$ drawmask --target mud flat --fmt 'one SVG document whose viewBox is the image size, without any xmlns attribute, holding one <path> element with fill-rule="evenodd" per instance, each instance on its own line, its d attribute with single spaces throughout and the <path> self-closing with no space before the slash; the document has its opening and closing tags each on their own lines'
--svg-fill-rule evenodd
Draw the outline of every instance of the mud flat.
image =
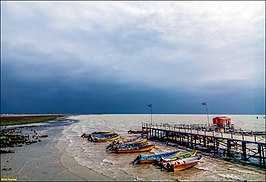
<svg viewBox="0 0 266 182">
<path fill-rule="evenodd" d="M 63 119 L 49 121 L 39 123 L 23 125 L 15 125 L 2 128 L 1 133 L 1 140 L 6 141 L 1 148 L 2 153 L 1 156 L 1 179 L 4 180 L 9 178 L 18 180 L 19 181 L 56 181 L 60 180 L 67 181 L 110 181 L 112 179 L 91 170 L 85 167 L 78 165 L 74 159 L 66 154 L 65 151 L 57 147 L 58 140 L 62 134 L 62 130 L 66 127 L 76 122 L 75 120 Z"/>
</svg>

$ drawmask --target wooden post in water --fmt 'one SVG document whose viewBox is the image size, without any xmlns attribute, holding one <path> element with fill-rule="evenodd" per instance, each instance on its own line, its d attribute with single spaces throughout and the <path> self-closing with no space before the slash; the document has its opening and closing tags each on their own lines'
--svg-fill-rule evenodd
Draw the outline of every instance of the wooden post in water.
<svg viewBox="0 0 266 182">
<path fill-rule="evenodd" d="M 189 149 L 189 141 L 190 143 L 189 138 L 189 134 L 187 134 L 187 138 L 186 145 Z"/>
<path fill-rule="evenodd" d="M 262 152 L 261 154 L 262 150 L 261 152 L 261 147 L 258 143 L 258 150 L 259 156 L 260 164 L 262 164 Z"/>
<path fill-rule="evenodd" d="M 215 141 L 216 145 L 216 152 L 218 155 L 219 147 L 219 141 L 216 137 Z"/>
<path fill-rule="evenodd" d="M 262 154 L 263 164 L 265 167 L 265 159 L 266 161 L 264 153 L 265 146 L 266 145 L 262 146 Z"/>
<path fill-rule="evenodd" d="M 218 139 L 217 141 L 217 153 L 219 150 L 219 145 L 220 141 Z"/>
<path fill-rule="evenodd" d="M 243 141 L 242 144 L 242 153 L 243 151 L 242 159 L 246 161 L 247 160 L 246 147 L 246 142 Z"/>
<path fill-rule="evenodd" d="M 203 146 L 206 147 L 206 136 L 203 136 Z"/>
<path fill-rule="evenodd" d="M 194 149 L 196 149 L 197 141 L 196 141 L 198 137 L 194 136 L 194 143 L 195 141 L 194 145 Z"/>
<path fill-rule="evenodd" d="M 192 129 L 190 125 L 190 145 L 192 149 L 193 147 L 193 140 Z"/>
<path fill-rule="evenodd" d="M 189 134 L 190 136 L 190 148 L 193 148 L 193 137 L 191 133 Z"/>
<path fill-rule="evenodd" d="M 212 149 L 215 151 L 213 151 L 215 155 L 216 151 L 216 140 L 213 136 L 213 144 L 214 148 Z"/>
<path fill-rule="evenodd" d="M 231 141 L 229 140 L 227 140 L 227 156 L 229 157 L 230 156 L 231 148 Z"/>
</svg>

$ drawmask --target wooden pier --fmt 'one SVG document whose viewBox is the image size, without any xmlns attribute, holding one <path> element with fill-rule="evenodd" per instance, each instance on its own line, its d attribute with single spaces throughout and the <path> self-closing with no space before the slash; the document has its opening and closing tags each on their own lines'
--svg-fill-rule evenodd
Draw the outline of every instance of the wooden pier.
<svg viewBox="0 0 266 182">
<path fill-rule="evenodd" d="M 223 132 L 211 131 L 209 127 L 198 125 L 198 127 L 190 125 L 180 125 L 158 124 L 142 123 L 142 130 L 148 130 L 149 132 L 147 137 L 156 139 L 162 141 L 170 142 L 176 144 L 203 151 L 203 152 L 212 153 L 216 156 L 219 156 L 225 158 L 234 159 L 239 158 L 244 161 L 248 161 L 251 163 L 257 164 L 263 167 L 266 167 L 266 147 L 265 132 L 260 133 L 252 132 Z"/>
</svg>

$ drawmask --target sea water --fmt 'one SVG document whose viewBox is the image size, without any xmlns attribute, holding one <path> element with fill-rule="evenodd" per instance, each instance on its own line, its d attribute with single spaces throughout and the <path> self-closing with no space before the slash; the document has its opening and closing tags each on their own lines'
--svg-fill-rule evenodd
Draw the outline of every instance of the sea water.
<svg viewBox="0 0 266 182">
<path fill-rule="evenodd" d="M 85 115 L 71 116 L 67 118 L 80 121 L 64 128 L 62 137 L 59 140 L 58 145 L 64 146 L 65 153 L 75 159 L 79 165 L 84 166 L 99 173 L 117 180 L 141 181 L 176 180 L 212 181 L 231 180 L 248 180 L 265 181 L 265 171 L 254 167 L 249 167 L 222 160 L 204 156 L 196 166 L 187 170 L 175 172 L 171 172 L 161 171 L 157 166 L 149 164 L 139 165 L 134 165 L 130 164 L 136 157 L 139 153 L 117 154 L 106 151 L 106 146 L 110 143 L 94 143 L 80 137 L 83 133 L 88 134 L 97 131 L 113 131 L 118 133 L 124 138 L 135 137 L 134 135 L 128 134 L 128 130 L 141 130 L 142 122 L 151 122 L 151 116 L 152 115 L 138 114 L 134 114 L 130 115 L 124 114 L 118 115 Z M 152 117 L 152 121 L 155 125 L 157 123 L 182 124 L 207 124 L 208 120 L 207 115 L 188 115 L 166 114 L 154 114 Z M 264 131 L 265 125 L 265 116 L 259 115 L 225 115 L 232 119 L 232 123 L 243 130 L 247 130 Z M 167 144 L 156 142 L 149 142 L 157 146 L 150 152 L 145 152 L 141 155 L 149 155 L 162 153 L 171 151 L 180 150 L 185 153 L 187 150 L 165 145 Z M 209 115 L 210 123 L 211 119 L 220 115 Z"/>
</svg>

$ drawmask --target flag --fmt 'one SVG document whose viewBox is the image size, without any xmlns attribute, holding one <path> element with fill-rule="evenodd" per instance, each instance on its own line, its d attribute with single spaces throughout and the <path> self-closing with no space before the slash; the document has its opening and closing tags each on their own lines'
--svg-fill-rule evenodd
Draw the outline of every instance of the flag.
<svg viewBox="0 0 266 182">
<path fill-rule="evenodd" d="M 149 104 L 148 107 L 152 107 L 152 104 Z"/>
<path fill-rule="evenodd" d="M 203 102 L 202 105 L 207 105 L 207 102 Z"/>
</svg>

